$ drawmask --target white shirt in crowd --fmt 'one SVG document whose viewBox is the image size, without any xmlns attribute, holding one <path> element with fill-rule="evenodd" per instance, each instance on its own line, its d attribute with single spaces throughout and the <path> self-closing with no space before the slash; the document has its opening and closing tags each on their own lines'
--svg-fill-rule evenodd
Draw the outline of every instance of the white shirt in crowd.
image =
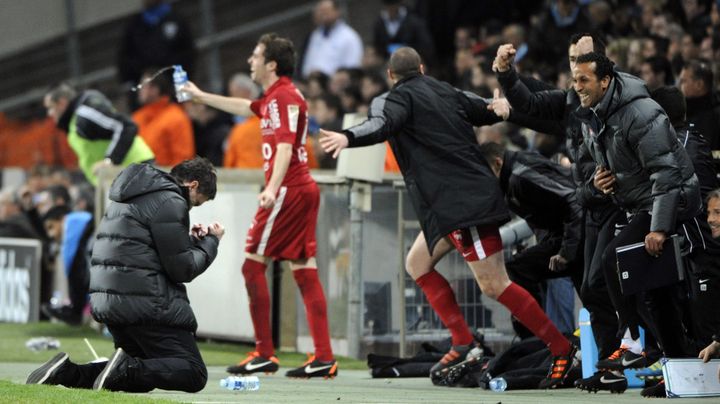
<svg viewBox="0 0 720 404">
<path fill-rule="evenodd" d="M 323 27 L 318 27 L 311 33 L 305 53 L 302 69 L 302 73 L 303 77 L 307 77 L 312 71 L 320 71 L 328 75 L 331 75 L 341 68 L 356 68 L 361 66 L 363 51 L 362 40 L 355 30 L 339 19 L 332 28 L 328 31 Z"/>
</svg>

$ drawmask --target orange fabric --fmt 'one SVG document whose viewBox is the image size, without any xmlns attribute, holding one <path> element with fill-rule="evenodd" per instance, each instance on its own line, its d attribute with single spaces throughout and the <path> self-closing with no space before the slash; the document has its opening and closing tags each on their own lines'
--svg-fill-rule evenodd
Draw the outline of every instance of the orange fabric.
<svg viewBox="0 0 720 404">
<path fill-rule="evenodd" d="M 264 161 L 262 154 L 262 137 L 260 129 L 260 119 L 257 115 L 252 115 L 243 122 L 235 125 L 230 132 L 224 157 L 223 166 L 227 168 L 262 168 Z M 306 146 L 308 160 L 307 162 L 308 168 L 313 169 L 319 167 L 313 148 L 313 139 L 308 137 Z"/>
<path fill-rule="evenodd" d="M 392 150 L 388 142 L 385 142 L 386 148 L 385 166 L 384 171 L 387 172 L 400 173 L 400 169 Z"/>
<path fill-rule="evenodd" d="M 227 147 L 224 158 L 223 166 L 229 168 L 262 168 L 264 162 L 262 152 L 262 137 L 260 129 L 260 118 L 254 115 L 249 117 L 243 122 L 235 125 L 229 133 Z"/>
<path fill-rule="evenodd" d="M 134 113 L 132 117 L 139 128 L 139 134 L 155 154 L 156 164 L 163 166 L 173 166 L 187 159 L 195 158 L 195 148 L 192 125 L 190 119 L 182 108 L 178 104 L 170 102 L 169 97 L 163 97 L 159 100 L 143 106 Z"/>
<path fill-rule="evenodd" d="M 319 164 L 315 155 L 315 144 L 316 140 L 308 135 L 305 146 L 307 153 L 308 160 L 307 161 L 307 165 L 309 169 L 315 169 L 319 168 Z"/>
<path fill-rule="evenodd" d="M 77 158 L 67 142 L 65 134 L 55 126 L 54 122 L 49 118 L 42 119 L 26 122 L 12 120 L 0 113 L 0 167 L 21 167 L 27 169 L 37 165 L 47 165 L 63 167 L 69 169 L 77 169 Z"/>
</svg>

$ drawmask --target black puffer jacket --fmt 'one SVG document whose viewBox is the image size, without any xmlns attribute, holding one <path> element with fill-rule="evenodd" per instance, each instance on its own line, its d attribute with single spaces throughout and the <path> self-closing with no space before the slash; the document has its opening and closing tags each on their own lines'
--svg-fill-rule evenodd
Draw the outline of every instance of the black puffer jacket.
<svg viewBox="0 0 720 404">
<path fill-rule="evenodd" d="M 534 230 L 541 229 L 562 237 L 562 242 L 559 254 L 570 262 L 576 259 L 581 245 L 582 229 L 584 218 L 582 210 L 576 199 L 575 187 L 570 170 L 536 153 L 523 151 L 519 152 L 506 151 L 499 179 L 501 188 L 505 194 L 509 209 L 527 221 Z"/>
<path fill-rule="evenodd" d="M 343 131 L 349 139 L 349 147 L 360 147 L 388 140 L 402 172 L 409 195 L 431 252 L 439 239 L 458 229 L 479 225 L 500 225 L 510 218 L 498 181 L 480 153 L 472 126 L 488 125 L 499 121 L 498 117 L 487 109 L 487 102 L 472 94 L 464 93 L 445 83 L 424 75 L 412 75 L 397 82 L 390 92 L 375 98 L 371 105 L 367 121 Z"/>
<path fill-rule="evenodd" d="M 587 148 L 597 165 L 609 168 L 616 178 L 613 197 L 617 205 L 629 212 L 646 211 L 652 213 L 651 231 L 660 231 L 670 234 L 674 233 L 677 223 L 695 216 L 701 209 L 699 186 L 692 164 L 685 150 L 679 142 L 667 116 L 660 106 L 650 97 L 643 81 L 631 75 L 616 72 L 606 93 L 597 106 L 591 109 L 583 108 L 578 110 L 584 141 L 582 146 Z"/>
<path fill-rule="evenodd" d="M 190 306 L 185 287 L 182 283 L 191 281 L 206 270 L 217 254 L 218 239 L 211 235 L 198 240 L 189 236 L 189 199 L 186 188 L 182 187 L 168 174 L 146 164 L 134 164 L 123 170 L 113 183 L 110 190 L 111 202 L 98 229 L 91 260 L 90 292 L 93 316 L 97 321 L 110 325 L 128 325 L 151 324 L 175 327 L 195 331 L 197 327 L 196 319 Z"/>
</svg>

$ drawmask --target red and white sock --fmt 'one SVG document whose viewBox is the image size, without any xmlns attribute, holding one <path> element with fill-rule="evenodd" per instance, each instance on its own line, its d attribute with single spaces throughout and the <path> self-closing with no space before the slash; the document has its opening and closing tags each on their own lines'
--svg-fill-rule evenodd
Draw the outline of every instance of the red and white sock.
<svg viewBox="0 0 720 404">
<path fill-rule="evenodd" d="M 549 319 L 534 298 L 522 287 L 513 282 L 500 294 L 497 300 L 511 311 L 512 315 L 546 344 L 554 356 L 565 355 L 569 352 L 571 347 L 569 342 Z"/>
<path fill-rule="evenodd" d="M 271 305 L 267 280 L 265 276 L 265 272 L 267 267 L 264 263 L 258 262 L 250 259 L 246 259 L 242 267 L 242 272 L 244 277 L 250 304 L 250 312 L 255 332 L 256 350 L 262 357 L 269 358 L 274 355 L 274 349 L 272 337 L 270 313 Z"/>
<path fill-rule="evenodd" d="M 458 304 L 457 303 L 454 292 L 445 278 L 434 269 L 420 277 L 415 281 L 424 293 L 429 303 L 451 334 L 453 346 L 467 345 L 473 342 L 474 338 L 470 331 Z"/>
<path fill-rule="evenodd" d="M 303 269 L 293 270 L 293 275 L 302 295 L 305 307 L 308 324 L 313 340 L 315 347 L 315 356 L 317 360 L 328 362 L 334 359 L 330 341 L 328 321 L 327 318 L 327 306 L 321 283 L 318 276 L 318 270 L 315 268 L 301 268 Z"/>
</svg>

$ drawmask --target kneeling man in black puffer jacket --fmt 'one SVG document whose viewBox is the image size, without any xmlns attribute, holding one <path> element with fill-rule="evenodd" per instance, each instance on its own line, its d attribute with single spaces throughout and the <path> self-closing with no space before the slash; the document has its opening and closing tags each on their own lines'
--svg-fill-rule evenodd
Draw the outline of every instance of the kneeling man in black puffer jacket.
<svg viewBox="0 0 720 404">
<path fill-rule="evenodd" d="M 108 362 L 78 365 L 70 361 L 67 354 L 60 353 L 30 375 L 27 384 L 60 384 L 70 387 L 146 392 L 156 388 L 197 392 L 204 388 L 207 380 L 207 371 L 194 339 L 197 324 L 183 283 L 191 281 L 206 270 L 217 255 L 218 245 L 225 229 L 217 222 L 207 226 L 197 225 L 189 228 L 189 209 L 216 197 L 216 175 L 210 162 L 202 157 L 177 164 L 169 174 L 146 164 L 131 165 L 116 178 L 110 189 L 111 202 L 98 229 L 91 260 L 90 293 L 93 317 L 107 326 L 113 336 L 116 351 Z"/>
</svg>

